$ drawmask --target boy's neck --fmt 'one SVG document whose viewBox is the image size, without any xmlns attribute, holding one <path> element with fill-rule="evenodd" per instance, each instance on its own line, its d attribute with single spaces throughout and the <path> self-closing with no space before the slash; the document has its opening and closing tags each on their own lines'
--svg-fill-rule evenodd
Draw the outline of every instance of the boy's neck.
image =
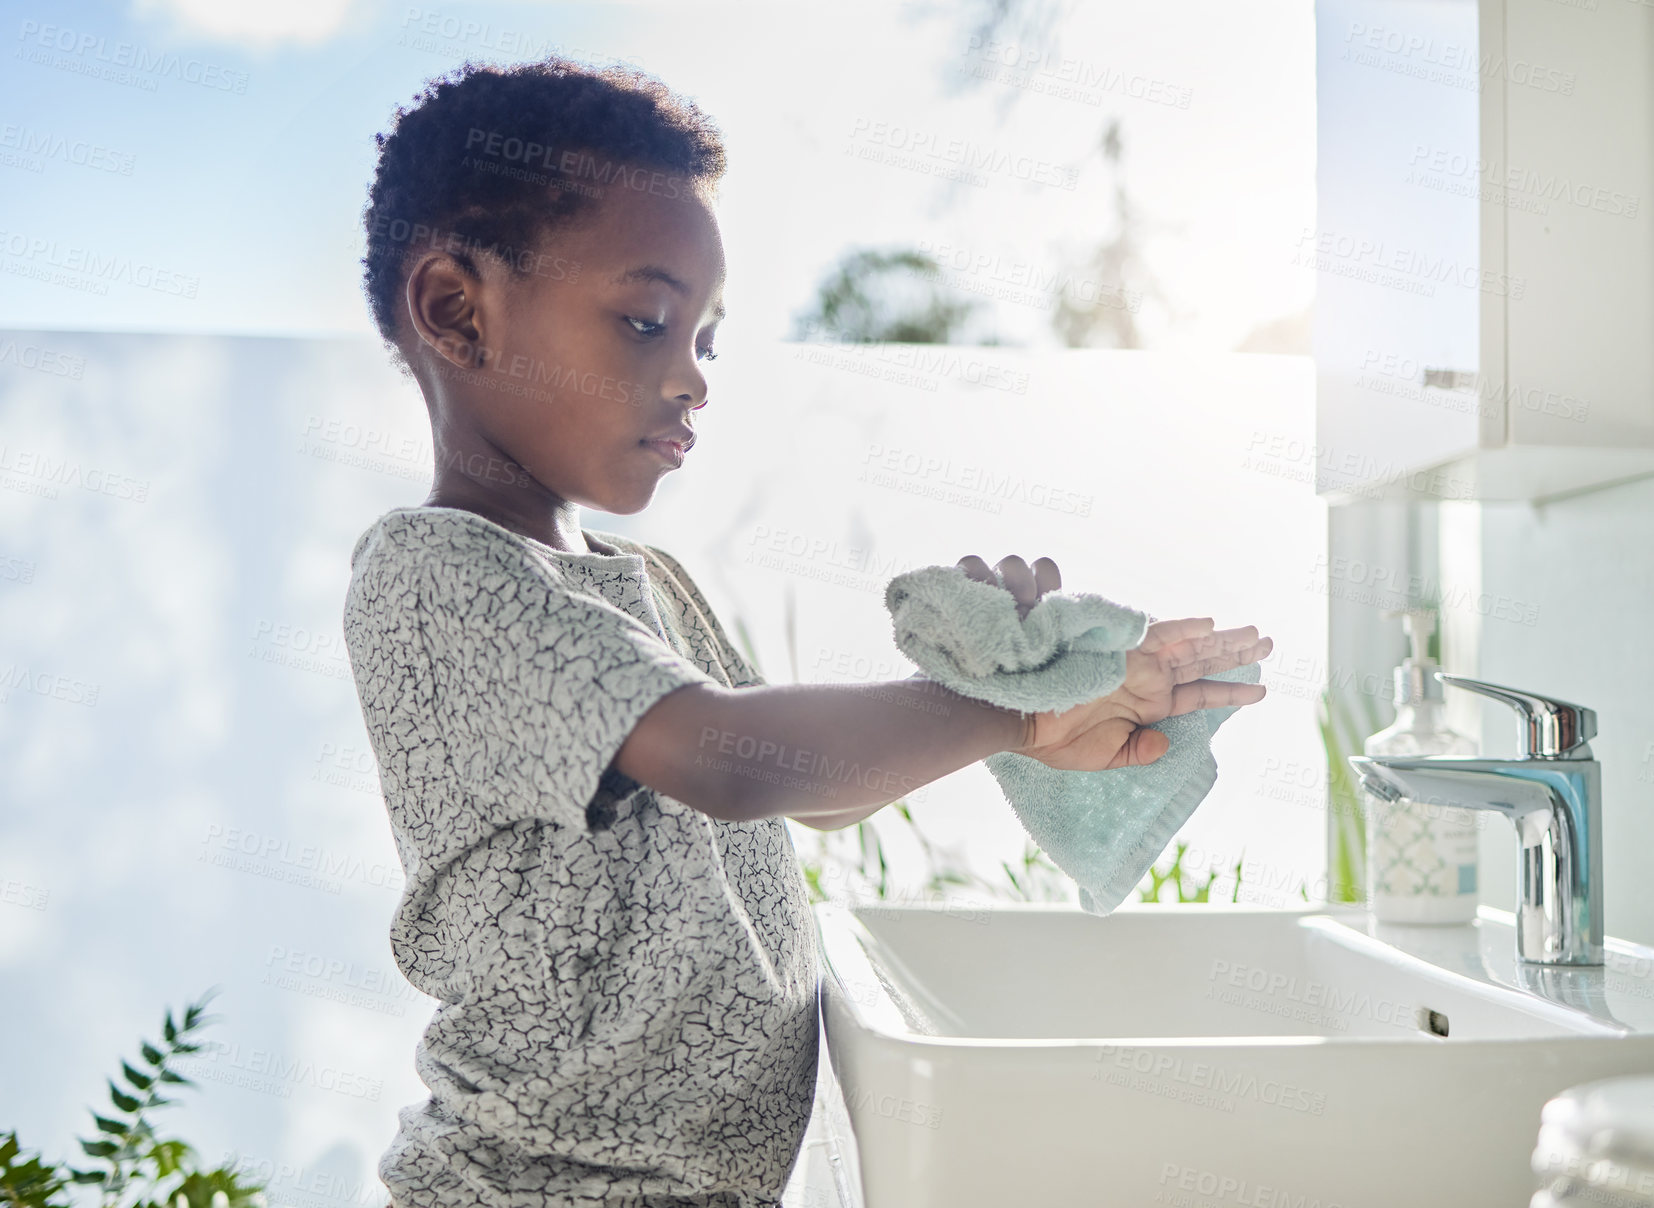
<svg viewBox="0 0 1654 1208">
<path fill-rule="evenodd" d="M 455 508 L 472 512 L 501 526 L 563 552 L 577 553 L 602 552 L 593 550 L 580 526 L 577 505 L 559 500 L 549 512 L 530 513 L 500 505 L 495 499 L 474 490 L 467 490 L 438 482 L 421 506 Z"/>
</svg>

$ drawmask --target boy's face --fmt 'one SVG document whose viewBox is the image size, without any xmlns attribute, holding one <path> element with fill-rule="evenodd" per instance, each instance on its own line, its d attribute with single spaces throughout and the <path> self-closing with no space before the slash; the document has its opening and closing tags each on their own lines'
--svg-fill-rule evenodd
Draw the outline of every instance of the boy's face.
<svg viewBox="0 0 1654 1208">
<path fill-rule="evenodd" d="M 682 439 L 709 393 L 702 366 L 721 316 L 725 263 L 717 224 L 710 206 L 677 176 L 639 172 L 630 177 L 637 188 L 611 181 L 577 218 L 521 260 L 530 270 L 521 279 L 486 261 L 481 282 L 471 279 L 472 303 L 453 299 L 447 319 L 480 349 L 437 358 L 437 477 L 433 493 L 475 499 L 480 494 L 505 513 L 533 516 L 564 501 L 621 515 L 646 508 L 660 479 L 677 464 L 675 455 L 650 438 Z M 494 458 L 454 457 L 444 465 L 444 444 L 456 450 L 497 449 Z"/>
</svg>

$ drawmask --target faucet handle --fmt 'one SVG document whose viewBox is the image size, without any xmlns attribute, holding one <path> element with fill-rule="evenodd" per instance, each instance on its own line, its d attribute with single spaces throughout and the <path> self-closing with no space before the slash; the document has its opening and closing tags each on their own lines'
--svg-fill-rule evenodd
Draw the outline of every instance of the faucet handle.
<svg viewBox="0 0 1654 1208">
<path fill-rule="evenodd" d="M 1537 758 L 1558 758 L 1582 746 L 1597 733 L 1595 711 L 1576 704 L 1437 670 L 1435 677 L 1443 683 L 1479 693 L 1511 706 L 1517 713 L 1522 723 L 1518 732 L 1519 757 L 1524 759 Z"/>
</svg>

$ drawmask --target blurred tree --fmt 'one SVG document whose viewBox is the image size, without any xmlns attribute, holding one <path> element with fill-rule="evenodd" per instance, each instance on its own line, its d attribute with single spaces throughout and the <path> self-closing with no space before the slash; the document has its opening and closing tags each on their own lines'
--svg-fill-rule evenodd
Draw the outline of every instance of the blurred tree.
<svg viewBox="0 0 1654 1208">
<path fill-rule="evenodd" d="M 940 7 L 950 13 L 961 12 L 975 15 L 968 27 L 965 51 L 967 59 L 975 59 L 943 84 L 953 91 L 971 90 L 980 79 L 996 75 L 996 66 L 1005 65 L 1013 75 L 1016 63 L 1024 59 L 1029 48 L 1043 46 L 1053 40 L 1053 33 L 1072 9 L 1074 0 L 977 0 L 965 3 L 953 0 L 950 4 Z M 1018 98 L 1019 89 L 1009 89 L 1002 94 L 998 108 L 1001 119 Z"/>
<path fill-rule="evenodd" d="M 1092 152 L 1076 167 L 1100 166 L 1105 170 L 1112 197 L 1112 233 L 1058 268 L 1054 278 L 1062 283 L 1055 296 L 1051 316 L 1052 329 L 1066 347 L 1144 348 L 1139 316 L 1144 301 L 1167 302 L 1142 252 L 1146 222 L 1129 201 L 1121 162 L 1124 142 L 1120 118 L 1112 115 L 1104 120 Z M 1074 0 L 977 0 L 969 7 L 976 15 L 968 30 L 967 48 L 985 63 L 1039 61 L 1034 52 L 1060 59 L 1060 33 Z M 968 88 L 999 77 L 997 73 L 968 70 L 960 74 Z M 1028 89 L 1008 87 L 1000 107 L 1001 118 Z"/>
<path fill-rule="evenodd" d="M 1105 197 L 1099 229 L 1108 233 L 1075 249 L 1059 249 L 1050 272 L 1050 327 L 1064 346 L 1130 349 L 1146 347 L 1140 318 L 1145 301 L 1170 308 L 1143 250 L 1148 224 L 1127 195 L 1123 165 L 1124 133 L 1119 116 L 1105 117 L 1093 146 L 1072 169 L 1098 168 L 1105 178 L 1098 191 Z M 898 249 L 891 251 L 849 251 L 819 287 L 813 309 L 795 318 L 793 338 L 922 343 L 1001 343 L 997 337 L 971 339 L 964 330 L 982 305 L 943 288 L 938 264 L 922 251 Z M 1017 85 L 1021 64 L 1061 58 L 1061 30 L 1075 0 L 973 0 L 957 9 L 966 13 L 966 66 L 949 82 L 961 89 L 980 89 L 990 80 L 1000 83 L 999 120 L 1030 90 Z"/>
<path fill-rule="evenodd" d="M 938 263 L 926 253 L 905 249 L 885 251 L 866 249 L 847 252 L 819 286 L 813 309 L 795 317 L 793 339 L 851 343 L 870 342 L 933 343 L 959 342 L 962 326 L 978 308 L 978 302 L 956 296 L 940 283 Z"/>
<path fill-rule="evenodd" d="M 1112 118 L 1104 128 L 1099 143 L 1100 156 L 1108 166 L 1112 182 L 1115 223 L 1113 235 L 1097 244 L 1081 268 L 1078 287 L 1068 286 L 1058 293 L 1052 315 L 1053 328 L 1066 346 L 1135 349 L 1145 347 L 1137 317 L 1144 298 L 1165 300 L 1144 258 L 1140 242 L 1141 223 L 1124 189 L 1124 175 L 1119 166 L 1122 152 L 1120 119 Z"/>
</svg>

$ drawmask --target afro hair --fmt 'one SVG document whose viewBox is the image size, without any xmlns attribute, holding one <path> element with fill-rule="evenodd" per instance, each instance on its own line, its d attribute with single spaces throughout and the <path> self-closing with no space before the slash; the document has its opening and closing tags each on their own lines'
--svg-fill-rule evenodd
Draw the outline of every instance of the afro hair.
<svg viewBox="0 0 1654 1208">
<path fill-rule="evenodd" d="M 407 264 L 415 247 L 441 248 L 474 273 L 479 253 L 500 260 L 519 278 L 529 275 L 536 249 L 550 232 L 569 225 L 633 166 L 667 173 L 690 189 L 714 187 L 726 167 L 720 131 L 702 111 L 649 74 L 624 66 L 594 67 L 555 55 L 506 68 L 466 63 L 427 83 L 411 105 L 397 108 L 389 132 L 374 135 L 379 157 L 363 218 L 366 234 L 364 287 L 378 331 L 403 369 L 409 368 L 397 342 Z"/>
</svg>

